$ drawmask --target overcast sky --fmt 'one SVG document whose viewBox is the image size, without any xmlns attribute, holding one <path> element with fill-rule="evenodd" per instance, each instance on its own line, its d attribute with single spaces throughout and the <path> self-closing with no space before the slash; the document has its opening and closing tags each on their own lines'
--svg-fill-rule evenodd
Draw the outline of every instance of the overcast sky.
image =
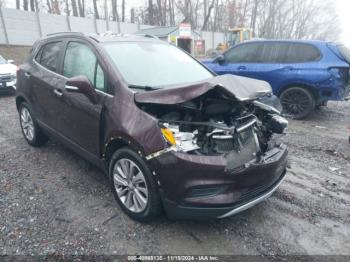
<svg viewBox="0 0 350 262">
<path fill-rule="evenodd" d="M 350 1 L 348 0 L 336 0 L 337 6 L 337 13 L 338 13 L 341 25 L 342 32 L 340 41 L 350 47 Z"/>
<path fill-rule="evenodd" d="M 350 47 L 350 0 L 334 0 L 334 4 L 336 4 L 337 12 L 339 17 L 341 29 L 342 31 L 341 36 L 339 40 L 345 44 Z M 141 6 L 143 5 L 147 5 L 147 0 L 126 0 L 126 10 L 127 10 L 126 14 L 128 17 L 129 13 L 128 9 L 129 10 L 134 7 L 136 8 Z M 15 0 L 5 0 L 6 6 L 14 8 L 15 6 Z M 119 4 L 122 1 L 118 1 Z M 317 1 L 321 1 L 323 0 L 319 0 Z"/>
</svg>

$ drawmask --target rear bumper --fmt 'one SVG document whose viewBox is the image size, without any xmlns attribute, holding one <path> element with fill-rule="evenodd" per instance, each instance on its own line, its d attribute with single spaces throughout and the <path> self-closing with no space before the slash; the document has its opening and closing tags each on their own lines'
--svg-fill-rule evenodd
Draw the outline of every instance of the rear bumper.
<svg viewBox="0 0 350 262">
<path fill-rule="evenodd" d="M 154 159 L 150 160 L 149 164 L 160 185 L 160 190 L 164 208 L 169 217 L 179 219 L 210 219 L 221 218 L 236 214 L 262 201 L 271 195 L 278 187 L 281 183 L 286 173 L 287 159 L 287 148 L 284 144 L 273 148 L 269 151 L 258 161 L 256 160 L 249 162 L 243 167 L 232 170 L 227 170 L 227 162 L 232 160 L 219 157 L 189 155 L 175 152 L 168 152 Z"/>
</svg>

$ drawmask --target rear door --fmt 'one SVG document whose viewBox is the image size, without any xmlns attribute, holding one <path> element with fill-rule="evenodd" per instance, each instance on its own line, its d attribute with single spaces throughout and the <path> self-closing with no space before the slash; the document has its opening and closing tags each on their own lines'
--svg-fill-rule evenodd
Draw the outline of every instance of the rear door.
<svg viewBox="0 0 350 262">
<path fill-rule="evenodd" d="M 280 85 L 289 78 L 293 78 L 295 75 L 295 65 L 286 61 L 286 56 L 288 53 L 291 44 L 287 42 L 277 42 L 264 42 L 261 47 L 255 66 L 255 70 L 253 74 L 252 74 L 254 78 L 262 80 L 269 82 L 275 93 Z"/>
<path fill-rule="evenodd" d="M 63 48 L 63 41 L 52 40 L 42 45 L 30 66 L 26 65 L 24 67 L 24 76 L 26 79 L 26 83 L 29 87 L 29 95 L 31 99 L 31 103 L 37 119 L 52 129 L 57 129 L 57 121 L 60 116 L 59 107 L 59 102 L 55 93 L 57 89 L 63 89 L 65 84 L 65 79 L 57 73 L 59 69 L 60 60 L 62 56 Z"/>
</svg>

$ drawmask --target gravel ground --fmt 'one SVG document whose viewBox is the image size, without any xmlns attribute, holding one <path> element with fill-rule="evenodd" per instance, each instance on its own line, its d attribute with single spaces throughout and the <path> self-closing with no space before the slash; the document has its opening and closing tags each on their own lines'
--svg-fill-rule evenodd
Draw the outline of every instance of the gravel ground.
<svg viewBox="0 0 350 262">
<path fill-rule="evenodd" d="M 315 254 L 327 255 L 334 254 L 350 255 L 350 148 L 348 140 L 350 133 L 347 128 L 350 124 L 350 102 L 330 103 L 328 107 L 317 111 L 305 121 L 290 121 L 289 133 L 283 138 L 289 146 L 291 167 L 288 171 L 286 179 L 279 189 L 268 199 L 255 207 L 229 218 L 211 222 L 172 221 L 162 217 L 149 224 L 140 224 L 128 218 L 116 204 L 105 176 L 96 168 L 56 142 L 49 142 L 47 146 L 40 148 L 32 148 L 25 141 L 20 131 L 17 114 L 13 97 L 0 97 L 0 254 L 132 254 L 256 254 L 260 255 Z"/>
</svg>

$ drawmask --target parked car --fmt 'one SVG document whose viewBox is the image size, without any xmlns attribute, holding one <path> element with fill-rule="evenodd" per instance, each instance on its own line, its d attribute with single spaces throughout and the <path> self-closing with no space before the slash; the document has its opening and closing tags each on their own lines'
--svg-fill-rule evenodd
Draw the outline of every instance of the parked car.
<svg viewBox="0 0 350 262">
<path fill-rule="evenodd" d="M 13 63 L 15 62 L 12 60 L 7 60 L 0 56 L 0 94 L 4 94 L 14 93 L 15 89 L 16 81 L 16 72 L 17 68 Z"/>
<path fill-rule="evenodd" d="M 213 59 L 202 61 L 205 65 L 218 74 L 232 74 L 244 76 L 267 81 L 271 84 L 274 94 L 280 97 L 284 113 L 298 119 L 305 118 L 315 107 L 323 105 L 330 100 L 341 100 L 349 95 L 350 50 L 344 46 L 333 43 L 318 41 L 300 41 L 260 40 L 258 41 L 250 41 L 239 44 L 226 51 L 223 55 Z"/>
<path fill-rule="evenodd" d="M 200 63 L 181 50 L 160 40 L 148 37 L 115 35 L 91 36 L 75 33 L 60 33 L 43 38 L 35 43 L 29 58 L 19 68 L 16 100 L 22 132 L 28 143 L 33 146 L 43 146 L 49 137 L 54 137 L 103 170 L 108 175 L 115 198 L 125 213 L 134 219 L 144 221 L 154 218 L 163 208 L 170 217 L 202 219 L 227 217 L 256 204 L 272 194 L 281 183 L 285 175 L 287 156 L 287 147 L 274 138 L 274 133 L 283 133 L 287 122 L 274 107 L 255 99 L 271 94 L 271 86 L 266 82 L 232 75 L 216 76 Z"/>
</svg>

